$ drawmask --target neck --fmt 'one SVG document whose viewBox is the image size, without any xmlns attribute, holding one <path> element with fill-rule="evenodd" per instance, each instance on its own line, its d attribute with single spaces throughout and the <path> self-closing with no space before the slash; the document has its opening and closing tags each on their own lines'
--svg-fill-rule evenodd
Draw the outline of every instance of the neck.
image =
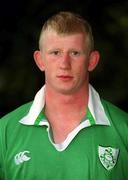
<svg viewBox="0 0 128 180">
<path fill-rule="evenodd" d="M 73 94 L 64 94 L 57 92 L 56 92 L 52 90 L 46 86 L 46 107 L 47 111 L 53 112 L 52 111 L 55 113 L 65 113 L 63 114 L 74 111 L 76 112 L 82 110 L 84 107 L 84 111 L 87 106 L 88 102 L 88 98 L 89 94 L 88 87 L 84 87 L 79 90 L 80 91 Z"/>
<path fill-rule="evenodd" d="M 88 103 L 88 87 L 85 87 L 83 88 L 78 92 L 71 95 L 64 94 L 55 92 L 56 91 L 51 91 L 46 85 L 46 89 L 45 94 L 46 100 L 45 113 L 49 121 L 52 128 L 53 136 L 55 143 L 59 143 L 64 141 L 69 133 L 75 128 L 78 126 L 81 121 L 85 116 L 86 112 L 86 108 Z"/>
</svg>

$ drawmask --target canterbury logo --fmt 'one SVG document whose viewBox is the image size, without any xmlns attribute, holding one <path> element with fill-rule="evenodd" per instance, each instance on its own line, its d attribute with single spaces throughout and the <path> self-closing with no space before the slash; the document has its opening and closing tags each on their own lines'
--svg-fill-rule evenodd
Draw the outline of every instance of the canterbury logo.
<svg viewBox="0 0 128 180">
<path fill-rule="evenodd" d="M 28 151 L 25 151 L 21 152 L 15 155 L 14 160 L 17 166 L 18 165 L 22 163 L 31 159 L 28 155 L 30 152 Z"/>
</svg>

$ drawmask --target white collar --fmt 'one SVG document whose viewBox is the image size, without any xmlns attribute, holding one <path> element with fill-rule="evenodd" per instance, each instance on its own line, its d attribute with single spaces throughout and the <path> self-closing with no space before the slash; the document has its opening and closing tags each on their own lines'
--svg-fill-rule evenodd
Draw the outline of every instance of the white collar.
<svg viewBox="0 0 128 180">
<path fill-rule="evenodd" d="M 92 124 L 106 125 L 110 125 L 110 123 L 105 113 L 104 108 L 101 102 L 99 95 L 91 85 L 89 85 L 89 96 L 88 109 L 94 120 L 94 123 Z M 27 125 L 34 125 L 35 123 L 35 121 L 44 107 L 45 103 L 45 84 L 37 93 L 35 97 L 32 105 L 31 106 L 29 111 L 27 115 L 23 117 L 20 121 L 20 123 Z M 45 120 L 43 124 L 42 122 L 41 125 L 45 125 L 47 124 Z M 88 118 L 89 120 L 89 117 Z M 91 120 L 90 121 L 91 123 Z"/>
</svg>

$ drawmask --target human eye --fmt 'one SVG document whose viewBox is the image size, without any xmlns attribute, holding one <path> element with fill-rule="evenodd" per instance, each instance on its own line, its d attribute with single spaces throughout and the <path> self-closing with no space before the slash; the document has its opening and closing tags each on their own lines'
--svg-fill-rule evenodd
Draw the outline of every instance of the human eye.
<svg viewBox="0 0 128 180">
<path fill-rule="evenodd" d="M 81 52 L 76 50 L 72 50 L 74 51 L 71 51 L 70 55 L 71 53 L 71 56 L 77 56 L 75 57 L 80 56 Z"/>
<path fill-rule="evenodd" d="M 57 56 L 61 55 L 61 52 L 58 50 L 53 50 L 49 52 L 51 53 L 49 54 L 55 55 L 53 56 Z"/>
</svg>

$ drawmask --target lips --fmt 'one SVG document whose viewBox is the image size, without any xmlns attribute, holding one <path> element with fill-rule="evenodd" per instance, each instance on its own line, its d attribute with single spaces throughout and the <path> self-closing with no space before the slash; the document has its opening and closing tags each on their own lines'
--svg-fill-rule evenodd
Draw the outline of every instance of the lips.
<svg viewBox="0 0 128 180">
<path fill-rule="evenodd" d="M 64 81 L 68 81 L 72 79 L 73 79 L 73 77 L 69 75 L 60 75 L 56 77 Z"/>
</svg>

